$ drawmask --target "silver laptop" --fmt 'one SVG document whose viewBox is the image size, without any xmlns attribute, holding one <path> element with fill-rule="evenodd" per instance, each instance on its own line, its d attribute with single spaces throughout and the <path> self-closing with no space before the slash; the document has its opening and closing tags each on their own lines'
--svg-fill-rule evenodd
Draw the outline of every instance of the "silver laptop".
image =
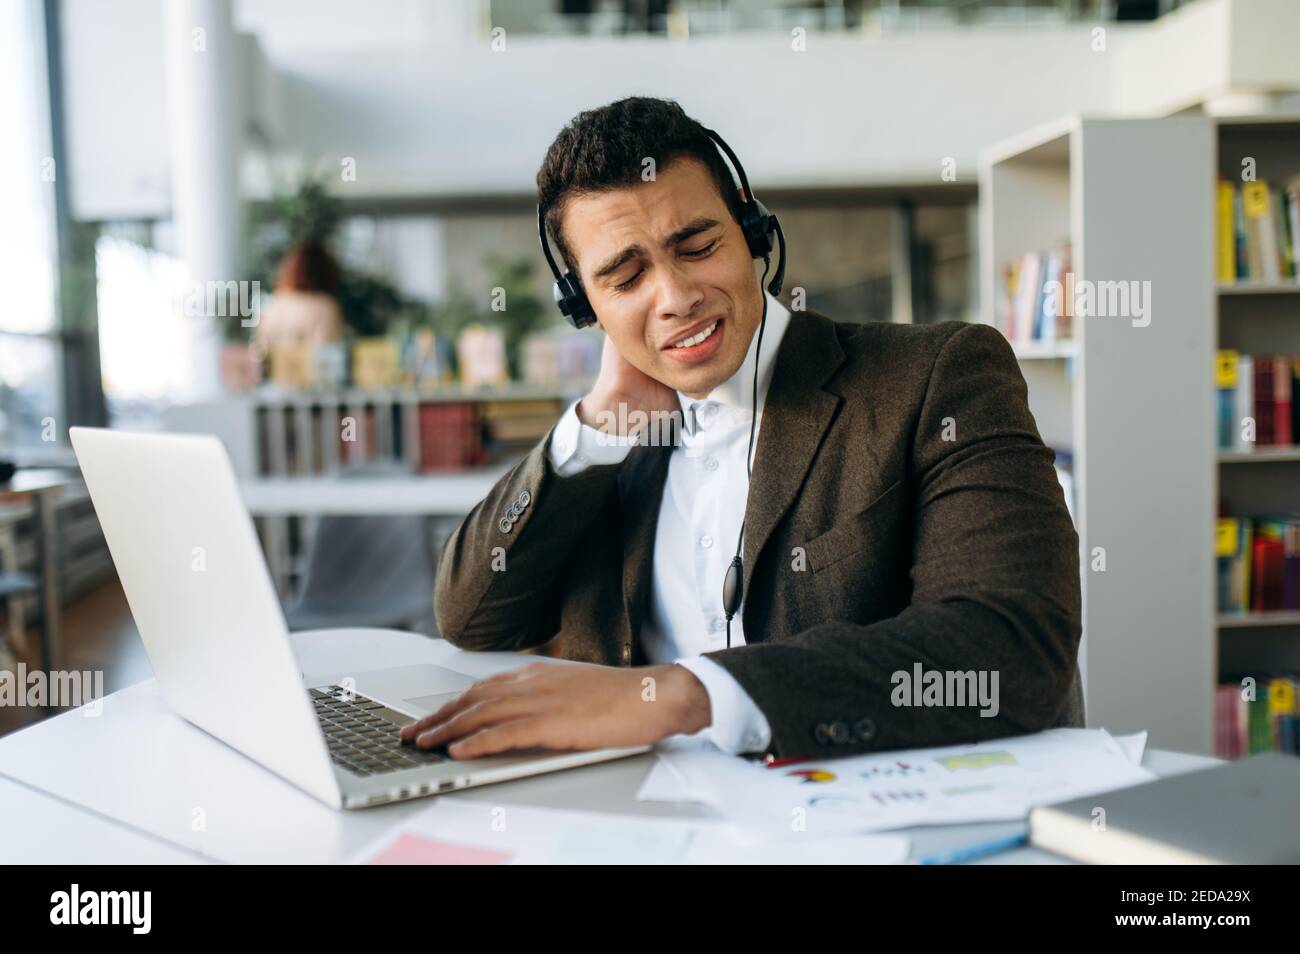
<svg viewBox="0 0 1300 954">
<path fill-rule="evenodd" d="M 329 676 L 305 683 L 291 645 L 283 613 L 224 446 L 213 436 L 144 434 L 76 427 L 70 429 L 71 441 L 132 612 L 166 703 L 179 715 L 295 785 L 336 808 L 360 808 L 624 757 L 648 750 L 648 746 L 576 752 L 536 750 L 462 761 L 399 743 L 398 727 L 438 708 L 474 681 L 470 676 L 429 664 Z"/>
</svg>

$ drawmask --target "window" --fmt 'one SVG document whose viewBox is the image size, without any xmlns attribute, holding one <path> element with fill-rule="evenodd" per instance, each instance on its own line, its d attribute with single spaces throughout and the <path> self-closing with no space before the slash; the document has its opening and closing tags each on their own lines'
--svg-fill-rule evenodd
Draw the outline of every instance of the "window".
<svg viewBox="0 0 1300 954">
<path fill-rule="evenodd" d="M 58 172 L 53 159 L 43 8 L 39 0 L 18 0 L 0 5 L 0 129 L 4 129 L 5 145 L 0 151 L 0 207 L 6 211 L 0 223 L 0 359 L 0 448 L 31 447 L 56 438 L 66 430 L 63 422 L 61 353 L 56 302 L 57 256 L 54 185 Z"/>
</svg>

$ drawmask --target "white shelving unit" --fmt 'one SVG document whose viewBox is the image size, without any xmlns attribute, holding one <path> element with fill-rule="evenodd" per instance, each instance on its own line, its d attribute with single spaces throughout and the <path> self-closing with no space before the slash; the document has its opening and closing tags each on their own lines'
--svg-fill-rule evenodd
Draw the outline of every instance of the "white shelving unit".
<svg viewBox="0 0 1300 954">
<path fill-rule="evenodd" d="M 1300 281 L 1220 283 L 1216 287 L 1217 347 L 1249 354 L 1300 354 Z M 1243 517 L 1300 511 L 1300 447 L 1259 445 L 1247 452 L 1221 451 L 1217 452 L 1216 498 L 1226 503 L 1226 515 Z M 1215 119 L 1215 171 L 1225 179 L 1240 183 L 1243 159 L 1253 160 L 1256 179 L 1268 181 L 1273 188 L 1300 174 L 1300 116 L 1234 116 Z M 1300 668 L 1300 611 L 1283 611 L 1222 614 L 1217 617 L 1219 675 Z M 1216 579 L 1211 575 L 1208 586 L 1213 590 Z"/>
<path fill-rule="evenodd" d="M 1076 282 L 1150 281 L 1150 324 L 1131 317 L 1075 316 L 1073 338 L 1045 349 L 1017 346 L 1033 412 L 1046 444 L 1073 453 L 1077 529 L 1080 535 L 1084 633 L 1080 654 L 1089 724 L 1118 732 L 1150 730 L 1150 745 L 1201 753 L 1212 752 L 1215 619 L 1213 580 L 1214 453 L 1212 374 L 1214 353 L 1213 211 L 1214 127 L 1206 118 L 1093 119 L 1070 116 L 984 151 L 981 158 L 981 320 L 998 325 L 1001 277 L 1008 265 L 1027 252 L 1049 249 L 1068 238 Z"/>
</svg>

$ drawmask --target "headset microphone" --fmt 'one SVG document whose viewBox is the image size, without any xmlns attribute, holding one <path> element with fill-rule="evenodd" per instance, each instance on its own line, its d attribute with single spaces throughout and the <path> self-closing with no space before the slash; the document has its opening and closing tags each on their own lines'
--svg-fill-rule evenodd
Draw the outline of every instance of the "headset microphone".
<svg viewBox="0 0 1300 954">
<path fill-rule="evenodd" d="M 703 130 L 726 156 L 738 176 L 744 196 L 739 212 L 739 223 L 752 258 L 764 260 L 764 269 L 760 284 L 762 311 L 755 352 L 751 423 L 746 458 L 747 475 L 752 478 L 752 459 L 756 429 L 759 359 L 767 311 L 767 298 L 761 294 L 770 268 L 774 241 L 779 252 L 778 266 L 772 280 L 765 288 L 774 296 L 779 295 L 783 286 L 786 261 L 786 243 L 779 221 L 752 193 L 744 169 L 735 153 L 714 130 Z M 581 329 L 596 323 L 596 316 L 579 278 L 572 270 L 561 272 L 548 246 L 545 220 L 546 208 L 539 204 L 537 209 L 539 239 L 544 256 L 554 277 L 553 296 L 564 318 L 575 328 Z M 726 623 L 726 644 L 729 649 L 731 620 L 743 604 L 743 557 L 744 521 L 743 517 L 735 554 L 724 576 L 722 600 Z"/>
</svg>

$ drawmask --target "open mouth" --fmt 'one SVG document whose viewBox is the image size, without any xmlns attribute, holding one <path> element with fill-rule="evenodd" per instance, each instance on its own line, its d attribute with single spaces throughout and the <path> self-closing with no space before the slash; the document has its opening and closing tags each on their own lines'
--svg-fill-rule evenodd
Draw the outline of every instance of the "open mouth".
<svg viewBox="0 0 1300 954">
<path fill-rule="evenodd" d="M 714 356 L 720 348 L 725 330 L 725 319 L 719 317 L 696 329 L 675 339 L 663 348 L 663 352 L 679 363 L 688 364 L 697 364 L 708 360 Z"/>
<path fill-rule="evenodd" d="M 676 349 L 683 349 L 692 347 L 698 345 L 712 336 L 717 329 L 721 319 L 716 319 L 699 331 L 691 335 L 681 338 L 669 345 L 669 348 Z"/>
</svg>

